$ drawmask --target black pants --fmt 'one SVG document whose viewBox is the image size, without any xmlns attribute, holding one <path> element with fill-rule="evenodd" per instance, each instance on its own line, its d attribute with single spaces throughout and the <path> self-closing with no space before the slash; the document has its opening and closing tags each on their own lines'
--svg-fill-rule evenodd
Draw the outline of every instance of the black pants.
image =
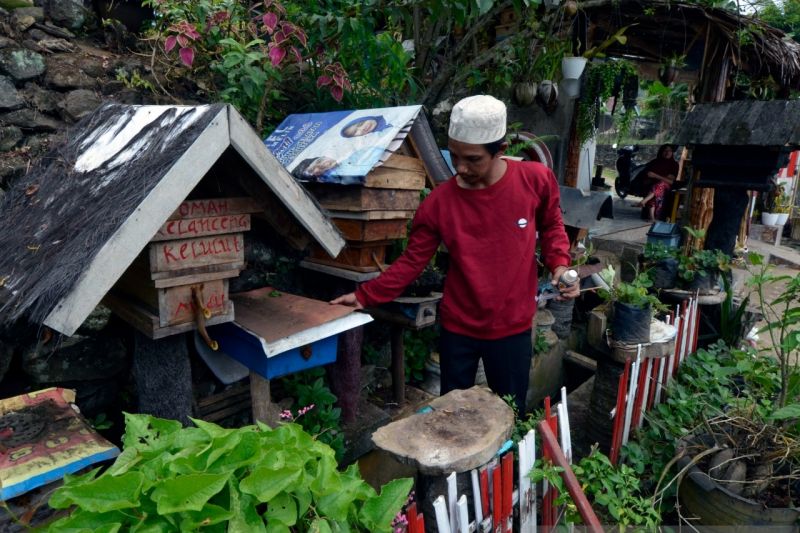
<svg viewBox="0 0 800 533">
<path fill-rule="evenodd" d="M 525 414 L 525 402 L 528 386 L 532 352 L 531 329 L 519 334 L 492 340 L 484 340 L 450 332 L 442 328 L 440 338 L 441 395 L 456 389 L 466 389 L 474 385 L 479 360 L 482 359 L 488 384 L 492 391 L 501 396 L 510 395 L 514 397 L 520 417 Z"/>
</svg>

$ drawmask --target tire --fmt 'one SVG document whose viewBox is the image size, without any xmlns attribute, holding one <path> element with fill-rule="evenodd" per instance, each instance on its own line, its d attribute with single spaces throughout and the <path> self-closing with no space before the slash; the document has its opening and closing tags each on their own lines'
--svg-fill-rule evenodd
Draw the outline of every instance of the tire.
<svg viewBox="0 0 800 533">
<path fill-rule="evenodd" d="M 618 196 L 623 199 L 627 196 L 628 193 L 627 189 L 622 188 L 619 178 L 616 178 L 614 184 L 615 190 Z"/>
</svg>

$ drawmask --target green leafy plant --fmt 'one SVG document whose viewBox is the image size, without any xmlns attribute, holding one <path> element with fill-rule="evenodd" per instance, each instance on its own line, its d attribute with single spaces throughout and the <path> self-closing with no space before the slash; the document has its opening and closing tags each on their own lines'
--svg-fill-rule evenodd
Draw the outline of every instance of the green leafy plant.
<svg viewBox="0 0 800 533">
<path fill-rule="evenodd" d="M 142 415 L 126 414 L 126 430 L 123 440 L 124 450 L 111 467 L 101 474 L 99 468 L 80 476 L 66 476 L 64 485 L 55 491 L 49 502 L 52 508 L 69 510 L 69 515 L 50 524 L 47 531 L 285 531 L 369 531 L 390 532 L 392 520 L 405 502 L 413 483 L 412 479 L 399 479 L 386 484 L 379 494 L 361 479 L 356 465 L 339 472 L 332 448 L 315 439 L 296 424 L 286 424 L 274 429 L 262 424 L 229 430 L 200 420 L 194 420 L 196 427 L 183 428 L 179 422 Z"/>
<path fill-rule="evenodd" d="M 646 243 L 644 249 L 643 254 L 643 258 L 646 263 L 657 263 L 666 259 L 671 259 L 677 257 L 677 249 L 673 247 L 670 247 L 662 243 L 657 242 L 655 243 Z"/>
<path fill-rule="evenodd" d="M 619 93 L 629 77 L 637 77 L 636 69 L 629 61 L 613 59 L 602 62 L 592 62 L 587 65 L 585 88 L 577 102 L 576 130 L 579 142 L 583 144 L 594 137 L 596 132 L 596 125 L 602 106 L 607 99 Z M 620 137 L 626 135 L 627 131 L 618 131 Z M 626 113 L 634 111 L 626 109 Z"/>
<path fill-rule="evenodd" d="M 535 338 L 533 345 L 533 354 L 537 355 L 545 353 L 549 350 L 549 346 L 545 332 L 541 330 L 537 330 Z"/>
<path fill-rule="evenodd" d="M 344 451 L 344 440 L 341 425 L 341 409 L 334 406 L 337 398 L 331 391 L 327 384 L 325 371 L 321 368 L 316 368 L 292 374 L 283 378 L 282 383 L 285 390 L 296 402 L 292 409 L 284 414 L 284 419 L 296 420 L 304 429 L 335 450 L 337 457 L 341 457 Z"/>
<path fill-rule="evenodd" d="M 642 309 L 650 307 L 654 310 L 663 310 L 665 307 L 656 296 L 650 293 L 649 290 L 652 286 L 652 282 L 645 273 L 638 273 L 634 279 L 629 283 L 615 281 L 612 267 L 608 267 L 599 275 L 609 286 L 611 290 L 599 288 L 598 293 L 604 300 L 612 302 L 621 302 Z"/>
<path fill-rule="evenodd" d="M 681 256 L 679 262 L 678 275 L 683 281 L 690 282 L 699 277 L 717 276 L 719 273 L 728 271 L 730 268 L 730 257 L 719 250 L 696 250 L 689 256 Z"/>
<path fill-rule="evenodd" d="M 794 400 L 789 393 L 790 389 L 790 376 L 797 371 L 797 355 L 800 350 L 800 277 L 794 276 L 773 274 L 773 266 L 766 263 L 759 254 L 751 253 L 748 257 L 748 262 L 753 270 L 747 284 L 756 292 L 758 304 L 767 324 L 760 329 L 761 333 L 765 332 L 769 335 L 775 356 L 779 362 L 780 370 L 780 392 L 776 403 L 779 408 L 785 407 L 790 400 Z M 783 284 L 783 288 L 776 298 L 767 297 L 765 293 L 766 286 Z"/>
<path fill-rule="evenodd" d="M 404 330 L 404 358 L 406 374 L 406 380 L 410 382 L 421 382 L 424 378 L 425 363 L 430 355 L 431 349 L 437 345 L 439 334 L 436 328 L 432 327 L 414 331 L 408 330 Z"/>
</svg>

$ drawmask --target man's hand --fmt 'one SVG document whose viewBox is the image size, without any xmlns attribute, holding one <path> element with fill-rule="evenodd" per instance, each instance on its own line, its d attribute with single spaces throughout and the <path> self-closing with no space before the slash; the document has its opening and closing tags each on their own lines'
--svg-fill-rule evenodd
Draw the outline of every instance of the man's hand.
<svg viewBox="0 0 800 533">
<path fill-rule="evenodd" d="M 561 295 L 556 299 L 562 301 L 576 298 L 580 292 L 580 283 L 579 281 L 570 286 L 560 287 L 559 286 L 559 279 L 563 273 L 571 268 L 567 266 L 559 266 L 554 270 L 551 282 L 554 287 L 558 287 Z"/>
<path fill-rule="evenodd" d="M 356 309 L 363 309 L 363 307 L 358 301 L 356 297 L 354 292 L 352 292 L 341 296 L 329 302 L 331 304 L 335 304 L 344 305 L 352 307 Z"/>
</svg>

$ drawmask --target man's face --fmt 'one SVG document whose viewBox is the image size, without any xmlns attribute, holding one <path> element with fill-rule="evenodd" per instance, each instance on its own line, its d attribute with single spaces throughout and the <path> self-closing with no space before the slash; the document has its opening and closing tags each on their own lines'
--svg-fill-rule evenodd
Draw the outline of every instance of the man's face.
<svg viewBox="0 0 800 533">
<path fill-rule="evenodd" d="M 468 185 L 475 185 L 482 181 L 487 181 L 490 175 L 491 170 L 500 153 L 497 154 L 493 157 L 487 150 L 484 145 L 476 144 L 470 144 L 450 139 L 448 142 L 448 148 L 450 152 L 453 165 L 459 178 Z"/>
</svg>

